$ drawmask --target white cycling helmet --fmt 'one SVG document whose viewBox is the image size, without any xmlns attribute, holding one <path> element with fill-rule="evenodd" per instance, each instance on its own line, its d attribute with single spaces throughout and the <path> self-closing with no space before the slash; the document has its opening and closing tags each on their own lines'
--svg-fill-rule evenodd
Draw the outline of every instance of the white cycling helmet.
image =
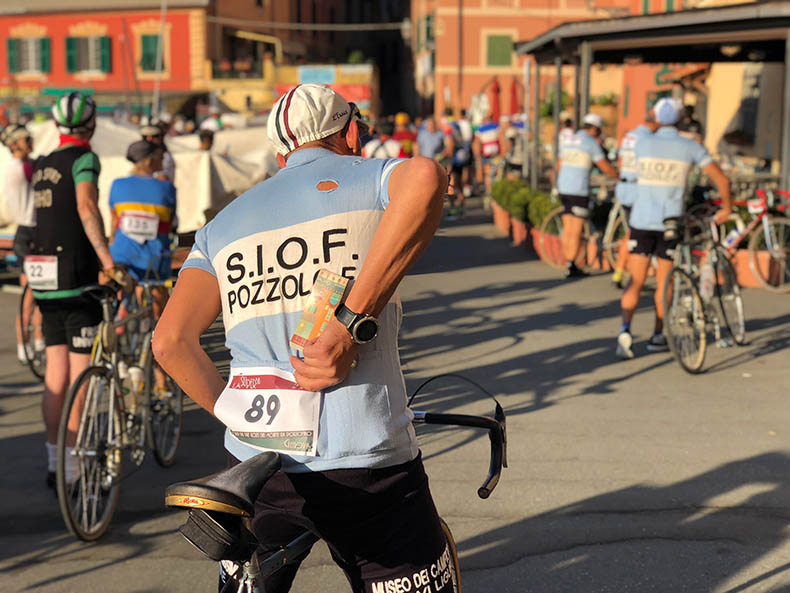
<svg viewBox="0 0 790 593">
<path fill-rule="evenodd" d="M 52 108 L 52 116 L 60 132 L 64 134 L 70 134 L 91 131 L 95 128 L 96 110 L 96 106 L 95 102 L 91 97 L 75 91 L 61 97 L 56 101 Z"/>
</svg>

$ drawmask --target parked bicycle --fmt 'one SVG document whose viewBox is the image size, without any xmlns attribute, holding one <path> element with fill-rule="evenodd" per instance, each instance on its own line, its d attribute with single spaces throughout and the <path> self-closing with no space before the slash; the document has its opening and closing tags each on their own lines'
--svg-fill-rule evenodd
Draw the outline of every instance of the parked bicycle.
<svg viewBox="0 0 790 593">
<path fill-rule="evenodd" d="M 91 365 L 81 374 L 70 388 L 65 401 L 58 432 L 56 485 L 61 513 L 68 530 L 79 539 L 88 541 L 100 538 L 109 526 L 119 495 L 124 451 L 136 467 L 142 465 L 148 445 L 159 465 L 166 467 L 174 462 L 181 435 L 183 392 L 158 366 L 151 353 L 151 341 L 154 327 L 152 290 L 156 287 L 170 288 L 173 283 L 168 282 L 140 282 L 142 297 L 139 302 L 133 295 L 126 297 L 128 313 L 124 318 L 116 318 L 119 307 L 118 286 L 98 285 L 84 286 L 82 293 L 100 300 L 103 319 L 99 326 L 91 356 Z"/>
<path fill-rule="evenodd" d="M 256 553 L 257 543 L 251 529 L 253 504 L 266 482 L 281 467 L 278 453 L 263 452 L 231 468 L 197 480 L 173 484 L 166 489 L 165 504 L 172 508 L 183 508 L 189 511 L 187 522 L 180 528 L 181 534 L 211 560 L 235 563 L 240 569 L 237 580 L 229 579 L 220 593 L 228 593 L 234 589 L 239 593 L 264 593 L 263 580 L 308 551 L 320 538 L 311 532 L 304 533 L 277 552 L 266 558 L 258 558 Z M 503 466 L 507 468 L 506 453 L 506 421 L 504 411 L 497 401 L 494 417 L 414 411 L 414 424 L 441 425 L 481 428 L 489 432 L 490 454 L 488 475 L 476 494 L 483 499 L 488 498 L 498 484 Z M 441 520 L 449 554 L 447 569 L 454 593 L 461 593 L 461 578 L 455 541 L 447 524 Z M 435 379 L 455 375 L 443 375 L 428 380 L 421 385 L 409 401 L 410 405 L 422 388 Z"/>
<path fill-rule="evenodd" d="M 711 217 L 702 221 L 688 216 L 677 221 L 677 231 L 684 237 L 675 250 L 674 265 L 669 276 L 665 293 L 665 305 L 664 330 L 671 352 L 683 369 L 693 374 L 702 372 L 708 341 L 708 329 L 712 329 L 716 344 L 722 346 L 745 343 L 745 319 L 742 299 L 735 272 L 725 250 L 718 244 L 716 227 Z"/>
<path fill-rule="evenodd" d="M 721 244 L 729 258 L 733 258 L 740 245 L 747 239 L 748 259 L 749 265 L 754 277 L 762 288 L 777 293 L 790 293 L 790 267 L 788 267 L 788 255 L 790 255 L 790 217 L 790 193 L 782 190 L 769 190 L 757 189 L 755 199 L 733 202 L 734 206 L 746 207 L 751 218 L 747 223 L 737 211 L 732 214 L 728 222 L 720 226 L 718 230 Z M 691 215 L 704 217 L 712 215 L 713 209 L 721 203 L 717 200 L 713 200 L 708 204 L 699 205 L 690 211 Z"/>
</svg>

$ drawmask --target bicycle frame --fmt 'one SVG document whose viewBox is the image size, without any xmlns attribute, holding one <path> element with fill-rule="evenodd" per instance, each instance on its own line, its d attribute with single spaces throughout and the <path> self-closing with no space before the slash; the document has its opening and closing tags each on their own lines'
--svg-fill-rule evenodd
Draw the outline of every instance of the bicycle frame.
<svg viewBox="0 0 790 593">
<path fill-rule="evenodd" d="M 783 204 L 775 204 L 773 193 L 781 194 L 779 195 L 786 199 L 790 199 L 790 193 L 782 190 L 772 190 L 770 194 L 765 190 L 759 188 L 756 193 L 760 202 L 760 209 L 738 235 L 731 245 L 727 246 L 726 250 L 729 257 L 733 256 L 739 245 L 746 237 L 748 237 L 757 226 L 762 223 L 767 248 L 771 251 L 775 248 L 773 243 L 775 238 L 771 236 L 770 227 L 769 208 L 774 207 L 781 211 L 785 210 L 787 206 Z M 733 206 L 750 206 L 750 200 L 733 202 Z M 714 200 L 713 205 L 721 205 L 721 200 Z"/>
</svg>

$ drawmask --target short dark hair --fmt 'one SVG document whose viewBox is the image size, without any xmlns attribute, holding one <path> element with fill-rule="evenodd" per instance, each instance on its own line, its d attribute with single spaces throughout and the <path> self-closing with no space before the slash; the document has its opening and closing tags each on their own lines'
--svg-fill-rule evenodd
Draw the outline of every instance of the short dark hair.
<svg viewBox="0 0 790 593">
<path fill-rule="evenodd" d="M 453 108 L 451 107 L 445 107 L 443 111 L 443 114 L 446 116 L 452 116 L 453 114 Z"/>
<path fill-rule="evenodd" d="M 460 115 L 462 118 L 467 116 L 467 110 L 465 109 L 461 109 L 460 111 Z"/>
<path fill-rule="evenodd" d="M 206 139 L 211 139 L 213 142 L 214 132 L 211 130 L 204 129 L 199 131 L 198 136 L 201 141 L 202 141 Z"/>
</svg>

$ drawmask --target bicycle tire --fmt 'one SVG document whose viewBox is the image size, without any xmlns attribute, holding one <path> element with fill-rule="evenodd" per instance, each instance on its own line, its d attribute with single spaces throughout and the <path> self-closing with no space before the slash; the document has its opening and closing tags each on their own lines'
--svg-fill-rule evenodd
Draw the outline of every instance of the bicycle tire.
<svg viewBox="0 0 790 593">
<path fill-rule="evenodd" d="M 164 374 L 167 387 L 166 393 L 154 392 L 156 376 L 153 368 L 160 366 L 153 360 L 148 375 L 149 410 L 147 428 L 148 441 L 156 461 L 161 467 L 169 467 L 174 463 L 181 437 L 183 410 L 183 391 L 169 375 Z"/>
<path fill-rule="evenodd" d="M 767 262 L 761 262 L 760 252 L 766 252 L 766 241 L 765 230 L 762 224 L 754 229 L 750 235 L 748 245 L 750 269 L 761 287 L 771 292 L 782 294 L 790 292 L 790 268 L 788 268 L 788 255 L 790 255 L 790 219 L 774 216 L 770 216 L 768 225 L 772 235 L 771 240 L 775 244 L 773 249 L 768 253 Z"/>
<path fill-rule="evenodd" d="M 33 344 L 34 328 L 32 321 L 36 305 L 34 301 L 30 319 L 26 327 L 22 327 L 23 338 L 26 333 L 29 339 L 23 344 L 27 365 L 33 375 L 40 381 L 44 381 L 46 362 L 45 351 L 36 352 Z M 27 297 L 31 292 L 30 285 L 26 284 L 22 292 L 20 300 L 19 311 L 20 324 L 23 324 L 24 316 L 24 304 Z M 33 356 L 29 355 L 33 351 Z"/>
<path fill-rule="evenodd" d="M 670 272 L 666 287 L 671 288 L 665 291 L 664 300 L 664 330 L 670 350 L 676 360 L 685 371 L 691 374 L 701 373 L 705 358 L 707 339 L 704 306 L 694 281 L 688 273 L 679 268 L 675 267 Z M 689 327 L 692 333 L 692 341 L 685 340 Z"/>
<path fill-rule="evenodd" d="M 715 263 L 716 295 L 725 325 L 736 344 L 742 345 L 746 342 L 745 331 L 745 318 L 742 298 L 735 271 L 723 248 L 717 246 L 715 249 L 716 253 Z"/>
<path fill-rule="evenodd" d="M 540 228 L 539 253 L 540 258 L 551 267 L 558 270 L 566 269 L 566 261 L 560 240 L 562 232 L 562 216 L 565 207 L 560 206 L 549 213 L 543 221 Z M 587 255 L 590 236 L 590 229 L 589 222 L 585 220 L 583 225 L 579 251 L 575 262 L 578 267 L 583 269 L 587 267 Z"/>
<path fill-rule="evenodd" d="M 621 212 L 619 213 L 611 227 L 606 229 L 602 247 L 604 252 L 605 257 L 613 271 L 616 267 L 616 263 L 620 246 L 622 242 L 625 238 L 628 232 L 628 227 Z"/>
<path fill-rule="evenodd" d="M 110 524 L 120 493 L 120 478 L 122 466 L 122 449 L 123 423 L 121 419 L 122 401 L 114 384 L 112 371 L 106 367 L 92 366 L 83 371 L 68 391 L 58 431 L 56 484 L 60 511 L 68 530 L 75 536 L 84 541 L 94 541 L 102 536 Z M 80 476 L 77 481 L 69 485 L 66 478 L 66 438 L 69 418 L 83 387 L 85 394 L 74 452 L 78 457 Z M 110 423 L 114 423 L 115 445 L 109 443 Z M 113 418 L 110 418 L 109 406 L 111 398 L 115 398 Z"/>
<path fill-rule="evenodd" d="M 458 558 L 457 550 L 452 532 L 446 522 L 440 517 L 439 519 L 445 538 L 450 555 L 450 565 L 451 577 L 453 589 L 453 593 L 462 593 L 461 583 L 460 568 Z"/>
</svg>

